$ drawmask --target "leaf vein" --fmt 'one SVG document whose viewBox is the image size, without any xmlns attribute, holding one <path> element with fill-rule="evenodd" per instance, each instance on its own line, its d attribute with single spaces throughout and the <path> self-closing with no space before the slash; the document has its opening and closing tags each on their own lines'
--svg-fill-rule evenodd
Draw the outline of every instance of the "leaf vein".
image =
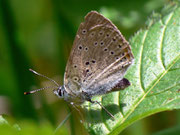
<svg viewBox="0 0 180 135">
<path fill-rule="evenodd" d="M 178 83 L 179 84 L 175 84 L 172 86 L 166 89 L 161 91 L 154 94 L 148 95 L 145 97 L 149 97 L 153 96 L 158 95 L 167 91 L 177 86 L 178 85 L 180 84 Z"/>
<path fill-rule="evenodd" d="M 147 36 L 148 31 L 145 31 L 144 38 L 143 36 L 142 42 L 142 46 L 140 54 L 140 58 L 139 59 L 140 63 L 139 67 L 140 67 L 139 72 L 139 76 L 141 91 L 142 89 L 143 93 L 145 93 L 145 89 L 143 85 L 142 76 L 142 72 L 141 74 L 142 70 L 142 58 L 144 46 L 145 40 Z"/>
<path fill-rule="evenodd" d="M 166 67 L 164 62 L 163 51 L 163 45 L 165 33 L 167 29 L 167 26 L 174 14 L 172 13 L 165 24 L 161 21 L 164 25 L 164 30 L 163 28 L 162 36 L 160 44 L 160 60 L 165 71 Z"/>
<path fill-rule="evenodd" d="M 176 62 L 180 59 L 180 55 L 179 55 L 174 59 L 174 63 L 173 61 L 172 63 L 168 68 L 168 69 L 164 71 L 164 72 L 157 80 L 152 86 L 153 87 L 150 87 L 148 91 L 143 95 L 145 96 L 141 96 L 143 97 L 138 101 L 140 102 L 137 102 L 134 106 L 129 112 L 124 119 L 123 118 L 120 124 L 122 124 L 132 113 L 143 100 L 146 96 L 156 85 L 162 78 L 162 76 L 163 78 L 166 74 Z"/>
</svg>

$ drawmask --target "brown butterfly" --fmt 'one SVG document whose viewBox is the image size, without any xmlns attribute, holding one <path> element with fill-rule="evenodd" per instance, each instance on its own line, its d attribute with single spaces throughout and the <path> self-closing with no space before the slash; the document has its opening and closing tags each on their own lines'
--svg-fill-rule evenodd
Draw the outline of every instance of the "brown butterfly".
<svg viewBox="0 0 180 135">
<path fill-rule="evenodd" d="M 81 23 L 75 38 L 74 42 L 67 65 L 64 77 L 64 84 L 65 85 L 61 86 L 53 80 L 32 70 L 31 71 L 36 74 L 44 77 L 52 81 L 57 85 L 57 89 L 53 91 L 59 98 L 63 98 L 67 101 L 73 104 L 80 104 L 85 101 L 89 101 L 92 103 L 97 103 L 112 117 L 114 116 L 104 107 L 100 103 L 96 101 L 91 100 L 92 96 L 96 95 L 100 95 L 124 89 L 130 85 L 130 83 L 127 79 L 123 78 L 128 68 L 132 63 L 134 58 L 129 44 L 114 24 L 109 20 L 97 12 L 95 11 L 91 11 L 85 16 L 85 21 Z M 25 94 L 29 94 L 44 89 L 45 88 L 28 92 L 25 92 Z"/>
</svg>

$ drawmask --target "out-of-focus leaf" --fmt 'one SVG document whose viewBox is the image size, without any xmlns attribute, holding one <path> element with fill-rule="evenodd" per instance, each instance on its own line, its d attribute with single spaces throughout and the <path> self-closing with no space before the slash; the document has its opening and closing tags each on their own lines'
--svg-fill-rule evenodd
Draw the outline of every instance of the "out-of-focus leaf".
<svg viewBox="0 0 180 135">
<path fill-rule="evenodd" d="M 29 121 L 21 121 L 20 123 L 20 127 L 18 124 L 10 125 L 6 119 L 4 119 L 1 115 L 0 117 L 0 134 L 3 135 L 15 135 L 19 134 L 24 135 L 50 135 L 54 134 L 57 135 L 61 134 L 65 135 L 69 135 L 69 133 L 68 129 L 64 126 L 62 126 L 55 134 L 55 129 L 49 124 L 45 122 L 44 122 L 40 125 L 38 125 L 38 124 L 28 120 Z"/>
<path fill-rule="evenodd" d="M 169 128 L 153 134 L 151 135 L 179 135 L 180 133 L 180 125 L 176 126 L 178 127 Z"/>
<path fill-rule="evenodd" d="M 1 115 L 0 118 L 0 134 L 5 135 L 15 135 L 19 133 L 20 129 L 20 128 L 16 123 L 14 126 L 10 126 L 7 120 L 5 120 Z"/>
<path fill-rule="evenodd" d="M 0 118 L 0 125 L 6 124 L 7 126 L 8 124 L 8 123 L 1 115 Z"/>
</svg>

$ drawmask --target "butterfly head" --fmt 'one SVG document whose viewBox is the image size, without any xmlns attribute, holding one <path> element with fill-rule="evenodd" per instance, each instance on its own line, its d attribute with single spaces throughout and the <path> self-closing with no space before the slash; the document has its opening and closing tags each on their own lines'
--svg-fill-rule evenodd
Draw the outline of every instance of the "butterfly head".
<svg viewBox="0 0 180 135">
<path fill-rule="evenodd" d="M 63 86 L 62 86 L 58 87 L 58 88 L 54 90 L 54 94 L 60 98 L 64 98 L 66 94 L 66 92 Z"/>
<path fill-rule="evenodd" d="M 74 96 L 73 96 L 67 92 L 64 86 L 59 86 L 58 88 L 54 90 L 54 94 L 59 98 L 63 98 L 65 101 L 70 102 L 74 102 L 78 103 L 79 102 L 79 98 Z"/>
</svg>

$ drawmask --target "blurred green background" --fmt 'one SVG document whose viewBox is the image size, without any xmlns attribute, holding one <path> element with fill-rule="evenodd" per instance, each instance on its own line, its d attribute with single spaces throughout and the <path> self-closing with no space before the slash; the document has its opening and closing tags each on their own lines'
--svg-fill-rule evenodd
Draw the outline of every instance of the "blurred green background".
<svg viewBox="0 0 180 135">
<path fill-rule="evenodd" d="M 52 83 L 45 79 L 32 74 L 28 69 L 31 68 L 55 80 L 62 85 L 63 76 L 66 64 L 73 42 L 77 30 L 79 25 L 83 20 L 84 16 L 91 10 L 95 10 L 107 17 L 118 27 L 127 40 L 138 30 L 144 27 L 145 22 L 153 11 L 158 11 L 169 1 L 165 0 L 93 0 L 89 1 L 83 0 L 16 0 L 0 0 L 0 113 L 10 117 L 13 122 L 23 125 L 24 121 L 30 121 L 39 125 L 43 123 L 47 123 L 55 129 L 71 110 L 67 103 L 59 99 L 53 94 L 52 90 L 47 90 L 31 95 L 23 95 L 24 91 L 28 91 L 30 90 L 53 85 Z M 176 126 L 180 121 L 180 111 L 173 111 L 169 112 L 165 112 L 154 115 L 137 122 L 121 133 L 126 135 L 133 134 L 150 134 L 168 128 Z M 65 124 L 63 128 L 66 134 L 87 134 L 85 130 L 81 125 L 77 114 L 73 113 L 68 123 Z"/>
</svg>

